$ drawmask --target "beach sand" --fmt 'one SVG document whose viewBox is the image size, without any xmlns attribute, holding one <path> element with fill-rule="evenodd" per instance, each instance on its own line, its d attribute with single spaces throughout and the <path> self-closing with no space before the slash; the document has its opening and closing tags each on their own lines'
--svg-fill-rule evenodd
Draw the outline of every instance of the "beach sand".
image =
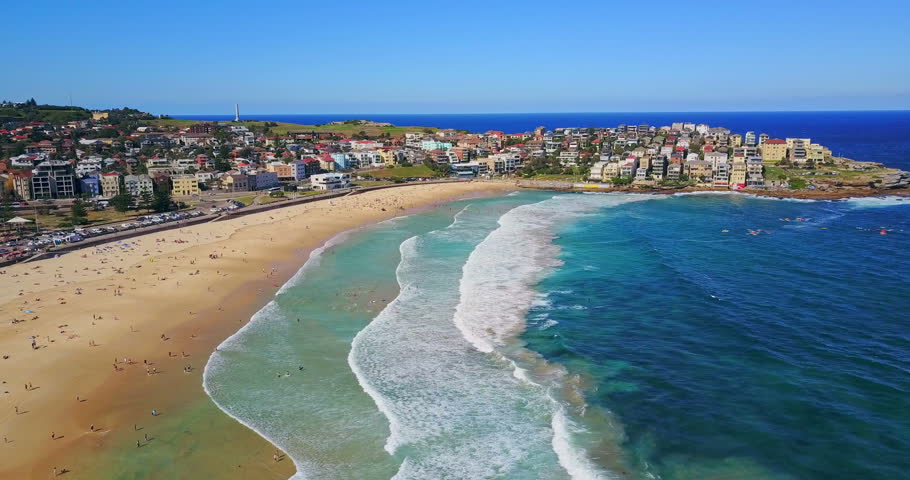
<svg viewBox="0 0 910 480">
<path fill-rule="evenodd" d="M 472 182 L 405 186 L 288 207 L 217 222 L 176 229 L 76 251 L 60 257 L 7 267 L 0 276 L 0 415 L 0 478 L 48 478 L 67 469 L 66 478 L 289 478 L 295 469 L 274 447 L 220 411 L 202 391 L 202 369 L 214 347 L 246 323 L 302 265 L 311 250 L 339 232 L 460 197 L 514 189 L 511 184 Z"/>
</svg>

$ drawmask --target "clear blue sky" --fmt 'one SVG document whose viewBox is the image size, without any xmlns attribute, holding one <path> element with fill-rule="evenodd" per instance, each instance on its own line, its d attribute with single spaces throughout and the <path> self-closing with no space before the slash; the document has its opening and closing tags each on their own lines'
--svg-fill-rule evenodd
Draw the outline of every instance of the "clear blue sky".
<svg viewBox="0 0 910 480">
<path fill-rule="evenodd" d="M 67 104 L 70 93 L 74 103 L 95 108 L 129 106 L 166 114 L 228 114 L 238 102 L 245 113 L 405 113 L 910 109 L 910 1 L 647 1 L 579 1 L 567 2 L 489 1 L 431 2 L 185 1 L 134 2 L 10 1 L 0 7 L 4 21 L 3 71 L 0 75 L 0 99 L 36 98 L 41 103 Z"/>
</svg>

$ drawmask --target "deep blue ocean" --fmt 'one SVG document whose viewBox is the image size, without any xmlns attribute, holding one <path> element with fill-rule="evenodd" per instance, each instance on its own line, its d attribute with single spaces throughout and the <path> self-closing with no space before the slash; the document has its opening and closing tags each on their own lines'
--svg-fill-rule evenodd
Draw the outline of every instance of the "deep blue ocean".
<svg viewBox="0 0 910 480">
<path fill-rule="evenodd" d="M 821 201 L 762 198 L 737 193 L 676 195 L 593 194 L 520 191 L 497 197 L 464 200 L 343 234 L 312 254 L 311 259 L 243 329 L 219 346 L 205 368 L 205 389 L 221 408 L 280 447 L 298 467 L 296 478 L 579 480 L 595 479 L 674 480 L 737 479 L 882 480 L 909 478 L 910 457 L 910 200 L 898 197 Z"/>
<path fill-rule="evenodd" d="M 242 115 L 243 119 L 276 121 L 306 124 L 319 124 L 354 119 L 364 119 L 404 126 L 426 126 L 461 129 L 477 132 L 497 130 L 513 133 L 530 131 L 539 126 L 544 126 L 550 129 L 560 127 L 614 127 L 620 124 L 647 124 L 655 126 L 669 125 L 674 122 L 694 122 L 729 128 L 736 133 L 743 134 L 747 131 L 766 133 L 774 137 L 807 137 L 832 149 L 833 154 L 858 160 L 880 162 L 892 167 L 910 170 L 910 111 L 850 111 L 846 112 L 716 112 L 668 113 L 530 113 L 508 114 L 256 114 Z M 178 115 L 177 118 L 208 120 L 233 120 L 233 115 Z"/>
<path fill-rule="evenodd" d="M 622 442 L 633 470 L 665 478 L 897 479 L 910 477 L 910 232 L 910 201 L 877 199 L 825 202 L 752 198 L 735 195 L 695 195 L 621 205 L 563 227 L 556 240 L 564 264 L 536 287 L 544 298 L 529 314 L 531 324 L 524 336 L 529 348 L 587 378 L 587 401 L 614 414 L 625 432 Z"/>
</svg>

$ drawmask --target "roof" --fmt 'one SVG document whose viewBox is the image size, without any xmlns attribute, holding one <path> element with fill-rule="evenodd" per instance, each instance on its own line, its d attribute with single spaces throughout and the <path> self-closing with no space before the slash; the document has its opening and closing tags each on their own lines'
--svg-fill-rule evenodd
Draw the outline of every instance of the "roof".
<svg viewBox="0 0 910 480">
<path fill-rule="evenodd" d="M 781 139 L 769 139 L 764 142 L 764 144 L 786 144 L 786 141 Z"/>
</svg>

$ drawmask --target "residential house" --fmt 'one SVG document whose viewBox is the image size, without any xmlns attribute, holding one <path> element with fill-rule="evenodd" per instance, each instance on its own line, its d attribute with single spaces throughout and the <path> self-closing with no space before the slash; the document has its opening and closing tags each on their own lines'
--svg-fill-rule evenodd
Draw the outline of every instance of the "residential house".
<svg viewBox="0 0 910 480">
<path fill-rule="evenodd" d="M 292 170 L 293 179 L 296 181 L 301 181 L 307 177 L 306 166 L 305 162 L 296 158 L 295 160 L 291 161 L 289 165 L 291 166 Z"/>
<path fill-rule="evenodd" d="M 203 133 L 184 133 L 180 138 L 181 144 L 188 146 L 198 146 L 211 145 L 213 137 L 211 134 Z"/>
<path fill-rule="evenodd" d="M 559 160 L 561 165 L 567 167 L 572 167 L 576 166 L 579 158 L 579 152 L 576 150 L 562 150 L 559 155 Z"/>
<path fill-rule="evenodd" d="M 762 143 L 761 154 L 763 163 L 768 164 L 776 164 L 784 160 L 787 156 L 788 145 L 787 141 L 779 139 L 767 139 Z"/>
<path fill-rule="evenodd" d="M 806 139 L 787 139 L 789 151 L 789 158 L 792 165 L 800 165 L 804 164 L 808 161 L 810 142 Z"/>
<path fill-rule="evenodd" d="M 291 165 L 276 161 L 277 162 L 272 162 L 267 165 L 267 171 L 271 172 L 276 173 L 278 180 L 293 180 L 295 176 L 294 169 Z"/>
<path fill-rule="evenodd" d="M 102 195 L 109 198 L 121 194 L 121 175 L 117 172 L 109 172 L 107 173 L 103 173 L 100 178 L 101 190 Z"/>
<path fill-rule="evenodd" d="M 223 189 L 233 192 L 240 192 L 249 191 L 250 187 L 247 175 L 234 173 L 235 174 L 227 174 L 222 177 L 221 184 Z"/>
<path fill-rule="evenodd" d="M 92 197 L 96 197 L 102 195 L 102 191 L 100 175 L 96 174 L 88 174 L 79 179 L 79 189 L 80 193 L 89 195 Z"/>
<path fill-rule="evenodd" d="M 478 161 L 486 163 L 489 171 L 498 174 L 509 174 L 513 173 L 523 165 L 523 160 L 519 154 L 509 153 L 505 153 L 501 154 L 496 154 L 486 158 L 478 159 Z"/>
<path fill-rule="evenodd" d="M 453 147 L 452 143 L 448 142 L 443 142 L 435 140 L 430 139 L 421 141 L 420 146 L 421 149 L 427 151 L 438 150 L 447 151 Z"/>
<path fill-rule="evenodd" d="M 636 175 L 637 171 L 639 167 L 639 159 L 635 157 L 629 157 L 622 163 L 620 171 L 621 172 L 620 177 L 631 178 Z"/>
<path fill-rule="evenodd" d="M 248 173 L 248 181 L 250 190 L 261 190 L 273 188 L 279 186 L 279 181 L 277 173 L 271 172 L 256 171 Z"/>
<path fill-rule="evenodd" d="M 602 181 L 605 179 L 604 174 L 604 168 L 610 163 L 607 161 L 598 161 L 593 164 L 589 174 L 588 179 L 592 181 Z"/>
<path fill-rule="evenodd" d="M 125 192 L 135 198 L 139 197 L 144 193 L 153 193 L 153 181 L 150 176 L 143 174 L 139 175 L 125 175 L 124 180 Z"/>
<path fill-rule="evenodd" d="M 13 190 L 18 199 L 27 200 L 32 199 L 32 172 L 29 170 L 21 170 L 13 173 Z"/>
<path fill-rule="evenodd" d="M 727 162 L 718 163 L 714 168 L 713 183 L 714 187 L 728 187 L 730 184 L 730 166 Z"/>
<path fill-rule="evenodd" d="M 686 161 L 683 168 L 686 176 L 691 180 L 702 182 L 707 181 L 712 178 L 713 170 L 713 166 L 710 162 L 702 160 L 693 160 L 689 161 Z"/>
<path fill-rule="evenodd" d="M 735 157 L 731 165 L 729 176 L 729 184 L 732 186 L 745 186 L 747 177 L 747 166 L 746 159 L 742 157 Z"/>
<path fill-rule="evenodd" d="M 764 187 L 763 168 L 762 158 L 759 156 L 754 156 L 747 158 L 746 163 L 747 168 L 746 187 Z"/>
<path fill-rule="evenodd" d="M 728 158 L 727 154 L 723 152 L 710 152 L 705 154 L 704 160 L 710 164 L 712 169 L 716 170 L 718 164 L 727 162 Z"/>
<path fill-rule="evenodd" d="M 660 155 L 655 155 L 651 160 L 651 174 L 654 179 L 658 180 L 662 180 L 666 176 L 666 172 L 669 162 L 666 156 Z"/>
<path fill-rule="evenodd" d="M 185 196 L 198 195 L 200 192 L 199 185 L 195 175 L 185 174 L 171 175 L 172 188 L 171 193 L 175 196 Z"/>
</svg>

